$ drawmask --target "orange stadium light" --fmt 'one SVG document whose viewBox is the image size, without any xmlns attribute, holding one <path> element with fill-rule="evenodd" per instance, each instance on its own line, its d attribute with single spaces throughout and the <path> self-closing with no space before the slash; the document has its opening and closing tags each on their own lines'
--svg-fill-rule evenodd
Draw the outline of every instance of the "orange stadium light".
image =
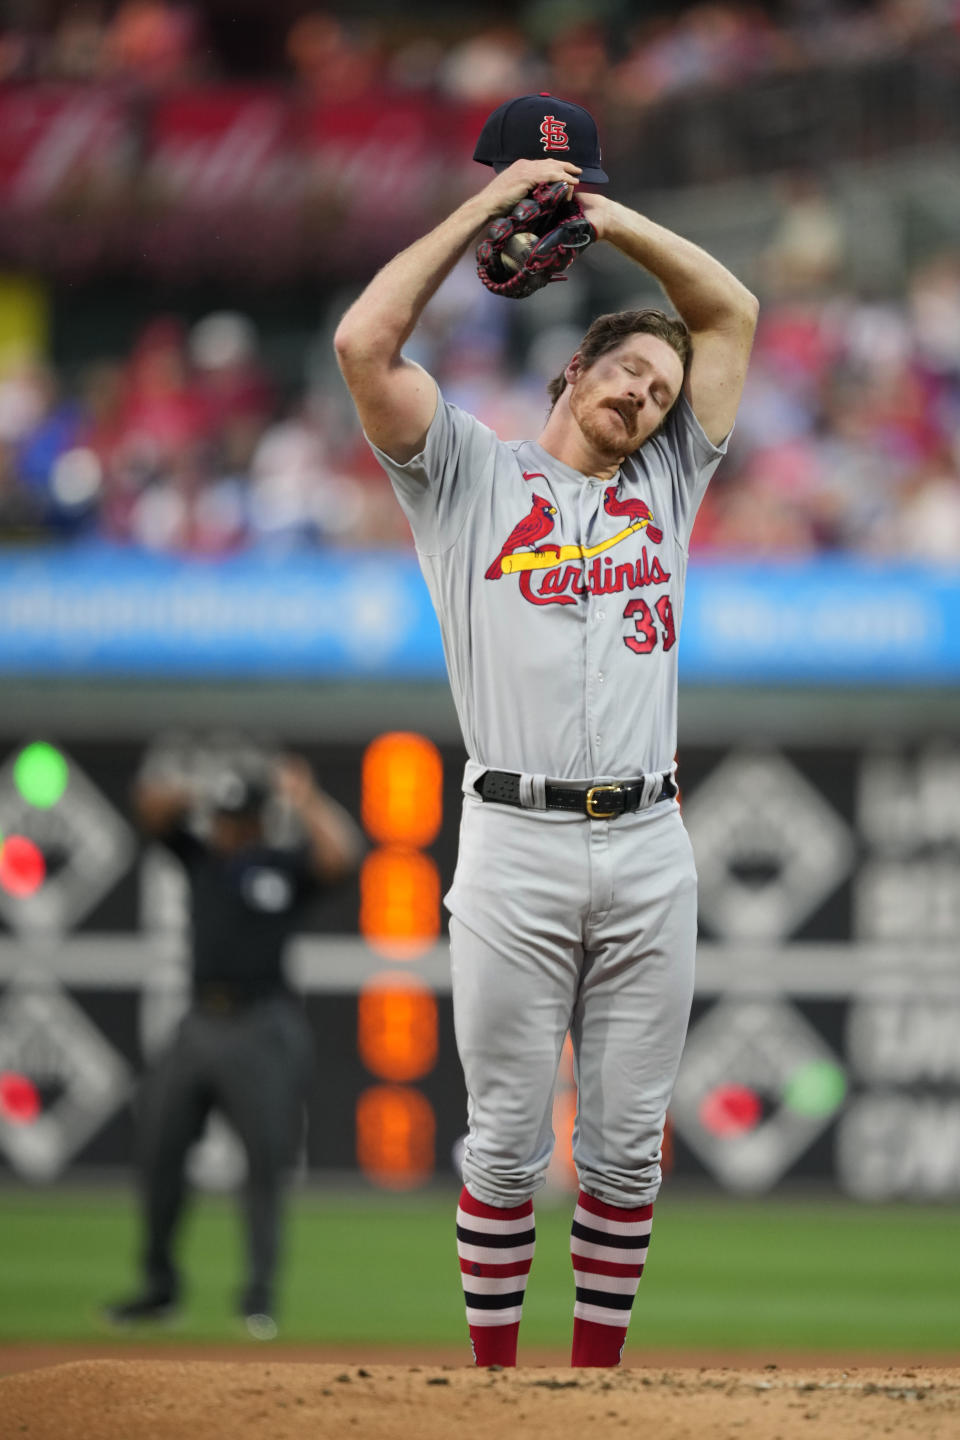
<svg viewBox="0 0 960 1440">
<path fill-rule="evenodd" d="M 374 980 L 361 993 L 358 1004 L 358 1053 L 366 1068 L 381 1079 L 396 1082 L 406 1082 L 418 1079 L 432 1070 L 436 1062 L 438 1045 L 438 1019 L 436 998 L 428 987 L 419 982 L 394 983 L 391 975 L 384 980 Z"/>
<path fill-rule="evenodd" d="M 555 1082 L 553 1109 L 553 1125 L 555 1137 L 555 1147 L 548 1167 L 547 1182 L 550 1187 L 565 1192 L 576 1193 L 578 1186 L 578 1178 L 572 1155 L 572 1142 L 577 1110 L 577 1090 L 574 1071 L 574 1061 L 572 1041 L 568 1033 L 564 1042 Z"/>
<path fill-rule="evenodd" d="M 365 752 L 362 767 L 361 814 L 365 830 L 379 844 L 424 848 L 436 839 L 442 820 L 442 761 L 437 747 L 423 735 L 405 732 L 391 732 L 382 735 L 370 743 Z"/>
<path fill-rule="evenodd" d="M 436 1122 L 432 1105 L 421 1092 L 411 1087 L 394 1085 L 382 1085 L 369 1088 L 360 1095 L 356 1109 L 356 1139 L 358 1164 L 367 1177 L 383 1188 L 399 1190 L 413 1189 L 426 1182 L 434 1172 Z"/>
<path fill-rule="evenodd" d="M 360 905 L 359 928 L 366 941 L 381 953 L 398 960 L 410 959 L 430 948 L 436 941 L 440 932 L 441 883 L 438 869 L 434 860 L 418 851 L 391 847 L 374 851 L 366 857 L 360 872 Z"/>
</svg>

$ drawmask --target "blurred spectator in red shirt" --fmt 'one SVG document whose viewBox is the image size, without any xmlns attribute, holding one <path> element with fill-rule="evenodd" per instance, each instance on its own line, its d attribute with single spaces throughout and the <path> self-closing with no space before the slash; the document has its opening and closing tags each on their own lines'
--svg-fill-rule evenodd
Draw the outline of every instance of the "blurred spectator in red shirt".
<svg viewBox="0 0 960 1440">
<path fill-rule="evenodd" d="M 210 401 L 191 382 L 186 345 L 186 332 L 182 322 L 172 316 L 161 316 L 151 322 L 140 337 L 126 366 L 124 399 L 121 422 L 126 438 L 142 445 L 161 455 L 175 450 L 210 433 L 214 423 Z"/>
<path fill-rule="evenodd" d="M 197 77 L 201 72 L 199 48 L 200 20 L 197 12 L 192 6 L 171 4 L 164 0 L 123 0 L 107 31 L 104 49 L 105 70 L 107 74 L 132 81 L 146 90 L 162 91 Z"/>
<path fill-rule="evenodd" d="M 213 312 L 196 323 L 188 334 L 187 351 L 195 377 L 195 388 L 204 400 L 211 425 L 217 427 L 234 422 L 247 421 L 259 427 L 269 418 L 275 403 L 274 385 L 259 356 L 259 341 L 256 328 L 246 315 L 232 311 Z"/>
<path fill-rule="evenodd" d="M 368 94 L 377 88 L 381 80 L 384 64 L 381 34 L 373 25 L 346 25 L 337 17 L 323 11 L 311 11 L 294 22 L 287 36 L 286 53 L 301 87 L 312 99 L 327 103 L 343 102 Z"/>
</svg>

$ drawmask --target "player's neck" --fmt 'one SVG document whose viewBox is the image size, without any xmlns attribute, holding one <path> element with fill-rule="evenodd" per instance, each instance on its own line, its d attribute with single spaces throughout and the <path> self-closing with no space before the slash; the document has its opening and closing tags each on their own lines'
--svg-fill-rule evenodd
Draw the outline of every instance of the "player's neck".
<svg viewBox="0 0 960 1440">
<path fill-rule="evenodd" d="M 598 451 L 588 440 L 566 407 L 558 401 L 536 443 L 555 459 L 588 477 L 604 480 L 611 480 L 619 472 L 624 456 L 611 460 L 609 454 Z"/>
</svg>

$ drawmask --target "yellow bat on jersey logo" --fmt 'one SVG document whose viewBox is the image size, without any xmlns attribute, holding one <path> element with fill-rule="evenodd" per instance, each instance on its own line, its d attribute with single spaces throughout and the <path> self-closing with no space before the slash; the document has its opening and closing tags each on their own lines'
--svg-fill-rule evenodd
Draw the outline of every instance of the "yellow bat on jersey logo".
<svg viewBox="0 0 960 1440">
<path fill-rule="evenodd" d="M 527 571 L 552 568 L 563 562 L 591 558 L 617 545 L 634 533 L 649 525 L 649 518 L 642 518 L 617 534 L 593 546 L 565 545 L 545 549 L 542 553 L 526 551 L 504 556 L 500 562 L 503 575 Z"/>
</svg>

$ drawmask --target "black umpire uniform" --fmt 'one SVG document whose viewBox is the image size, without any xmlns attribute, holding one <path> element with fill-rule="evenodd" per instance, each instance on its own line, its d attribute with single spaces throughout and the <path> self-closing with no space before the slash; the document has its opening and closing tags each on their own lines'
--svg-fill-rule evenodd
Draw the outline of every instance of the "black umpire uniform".
<svg viewBox="0 0 960 1440">
<path fill-rule="evenodd" d="M 140 824 L 182 862 L 189 884 L 192 934 L 192 1001 L 173 1042 L 142 1086 L 139 1110 L 138 1166 L 143 1221 L 142 1292 L 107 1309 L 108 1318 L 118 1325 L 169 1317 L 177 1308 L 182 1286 L 172 1250 L 184 1203 L 186 1157 L 214 1107 L 224 1113 L 242 1143 L 247 1163 L 244 1208 L 247 1241 L 246 1282 L 238 1306 L 254 1339 L 275 1336 L 274 1298 L 284 1180 L 297 1149 L 313 1055 L 312 1037 L 300 999 L 289 987 L 283 968 L 284 949 L 308 901 L 355 868 L 360 852 L 359 831 L 348 815 L 316 786 L 306 763 L 292 757 L 275 768 L 272 785 L 235 768 L 222 774 L 215 789 L 209 832 L 203 839 L 188 825 L 193 799 L 180 789 L 144 784 L 136 794 Z M 263 830 L 263 810 L 273 787 L 294 807 L 307 838 L 297 849 L 269 845 Z"/>
</svg>

